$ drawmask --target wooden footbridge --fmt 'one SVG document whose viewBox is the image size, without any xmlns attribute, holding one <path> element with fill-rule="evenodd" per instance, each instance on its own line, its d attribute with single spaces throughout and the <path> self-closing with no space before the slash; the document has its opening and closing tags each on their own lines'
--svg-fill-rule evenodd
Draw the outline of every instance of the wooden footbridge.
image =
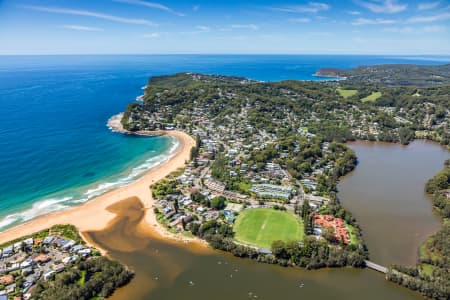
<svg viewBox="0 0 450 300">
<path fill-rule="evenodd" d="M 378 271 L 378 272 L 387 273 L 387 268 L 383 266 L 379 265 L 367 260 L 365 260 L 365 263 L 368 268 Z"/>
</svg>

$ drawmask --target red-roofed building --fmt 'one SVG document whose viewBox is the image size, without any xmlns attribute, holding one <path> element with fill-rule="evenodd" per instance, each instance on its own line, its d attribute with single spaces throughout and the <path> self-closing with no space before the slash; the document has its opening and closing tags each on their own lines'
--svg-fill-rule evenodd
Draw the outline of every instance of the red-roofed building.
<svg viewBox="0 0 450 300">
<path fill-rule="evenodd" d="M 0 277 L 0 284 L 4 285 L 8 285 L 14 282 L 14 276 L 12 275 L 6 275 L 2 277 Z"/>
<path fill-rule="evenodd" d="M 40 254 L 34 258 L 33 261 L 37 263 L 45 263 L 49 261 L 50 259 L 50 257 L 48 255 L 44 254 Z"/>
<path fill-rule="evenodd" d="M 349 244 L 349 236 L 345 223 L 341 218 L 337 218 L 331 215 L 327 215 L 315 214 L 313 215 L 314 219 L 314 224 L 319 226 L 322 227 L 330 227 L 334 228 L 335 232 L 335 238 L 338 242 L 342 240 L 344 244 Z"/>
</svg>

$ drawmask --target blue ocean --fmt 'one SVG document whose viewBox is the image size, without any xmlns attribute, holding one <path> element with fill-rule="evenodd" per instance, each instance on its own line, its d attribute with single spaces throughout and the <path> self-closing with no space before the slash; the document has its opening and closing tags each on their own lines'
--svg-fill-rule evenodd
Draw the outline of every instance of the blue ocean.
<svg viewBox="0 0 450 300">
<path fill-rule="evenodd" d="M 111 116 L 124 110 L 127 104 L 143 93 L 142 88 L 151 76 L 184 72 L 195 72 L 242 76 L 261 81 L 275 81 L 288 79 L 309 80 L 321 80 L 312 75 L 321 67 L 351 68 L 364 65 L 392 63 L 440 64 L 450 62 L 450 57 L 360 56 L 288 55 L 284 56 L 250 55 L 141 55 L 112 55 L 96 56 L 85 55 L 81 56 L 0 56 L 0 231 L 46 213 L 67 208 L 85 202 L 109 190 L 131 182 L 147 170 L 166 160 L 176 146 L 176 140 L 168 137 L 146 137 L 128 136 L 113 132 L 105 125 Z"/>
</svg>

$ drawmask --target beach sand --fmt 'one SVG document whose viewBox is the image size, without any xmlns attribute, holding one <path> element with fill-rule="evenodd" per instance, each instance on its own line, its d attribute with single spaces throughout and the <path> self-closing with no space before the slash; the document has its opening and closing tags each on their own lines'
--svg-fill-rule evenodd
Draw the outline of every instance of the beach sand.
<svg viewBox="0 0 450 300">
<path fill-rule="evenodd" d="M 176 131 L 165 131 L 164 134 L 177 138 L 180 143 L 175 155 L 166 162 L 149 171 L 139 179 L 127 185 L 108 192 L 82 205 L 71 208 L 67 210 L 56 212 L 38 217 L 30 221 L 12 228 L 0 233 L 0 244 L 27 235 L 43 230 L 57 224 L 71 224 L 77 227 L 81 233 L 88 231 L 98 231 L 104 229 L 112 222 L 116 214 L 107 209 L 111 206 L 125 199 L 136 197 L 141 201 L 145 211 L 145 223 L 148 229 L 154 231 L 161 237 L 186 242 L 201 242 L 201 239 L 181 236 L 170 232 L 157 222 L 156 216 L 153 211 L 153 201 L 149 186 L 154 183 L 162 179 L 171 173 L 184 166 L 187 161 L 189 161 L 191 148 L 195 146 L 195 140 L 184 132 Z"/>
</svg>

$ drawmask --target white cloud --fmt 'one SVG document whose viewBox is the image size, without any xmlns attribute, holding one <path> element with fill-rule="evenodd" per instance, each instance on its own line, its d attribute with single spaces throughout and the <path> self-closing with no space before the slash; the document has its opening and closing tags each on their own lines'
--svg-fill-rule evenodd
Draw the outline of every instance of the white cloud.
<svg viewBox="0 0 450 300">
<path fill-rule="evenodd" d="M 292 18 L 288 20 L 291 23 L 307 23 L 311 21 L 311 19 L 307 18 Z"/>
<path fill-rule="evenodd" d="M 172 13 L 178 16 L 185 16 L 185 14 L 178 12 L 164 5 L 159 3 L 151 2 L 140 0 L 114 0 L 112 1 L 130 4 L 135 5 L 145 6 L 145 7 L 157 9 Z"/>
<path fill-rule="evenodd" d="M 65 29 L 73 30 L 84 31 L 105 31 L 102 28 L 92 27 L 80 25 L 63 25 L 62 27 Z"/>
<path fill-rule="evenodd" d="M 155 32 L 156 33 L 143 34 L 142 36 L 145 38 L 159 38 L 160 36 L 160 34 Z"/>
<path fill-rule="evenodd" d="M 435 1 L 437 2 L 430 2 L 420 3 L 417 8 L 419 9 L 417 10 L 429 10 L 437 7 L 438 5 L 439 7 L 440 1 Z"/>
<path fill-rule="evenodd" d="M 388 32 L 398 33 L 407 34 L 414 34 L 435 33 L 439 33 L 446 32 L 447 28 L 444 26 L 431 25 L 433 26 L 415 27 L 410 26 L 396 27 L 392 27 L 384 28 L 383 31 Z"/>
<path fill-rule="evenodd" d="M 83 10 L 79 10 L 63 8 L 51 7 L 41 6 L 27 5 L 23 5 L 22 8 L 38 11 L 59 14 L 74 15 L 90 17 L 107 20 L 115 22 L 131 24 L 151 26 L 156 26 L 159 25 L 149 20 L 143 19 L 126 18 L 113 15 L 105 14 L 91 11 Z"/>
<path fill-rule="evenodd" d="M 200 10 L 200 5 L 196 5 L 192 7 L 192 10 L 196 12 Z"/>
<path fill-rule="evenodd" d="M 402 12 L 403 11 L 407 9 L 407 4 L 401 4 L 396 1 L 398 0 L 377 0 L 375 1 L 370 1 L 372 2 L 364 1 L 356 1 L 357 4 L 366 8 L 375 13 L 389 13 L 389 14 Z"/>
<path fill-rule="evenodd" d="M 328 4 L 317 2 L 308 2 L 308 4 L 304 5 L 294 5 L 290 6 L 274 7 L 270 9 L 283 12 L 294 13 L 317 13 L 321 11 L 325 11 L 330 9 L 330 7 Z"/>
<path fill-rule="evenodd" d="M 257 25 L 253 24 L 232 24 L 230 27 L 233 29 L 246 29 L 253 30 L 257 30 L 260 28 Z"/>
<path fill-rule="evenodd" d="M 426 16 L 418 16 L 409 18 L 406 22 L 409 23 L 428 23 L 446 20 L 449 19 L 450 19 L 450 13 L 443 13 L 434 15 Z"/>
<path fill-rule="evenodd" d="M 379 25 L 394 24 L 398 22 L 396 20 L 388 19 L 379 19 L 381 18 L 374 19 L 358 18 L 352 22 L 352 25 L 360 26 L 361 25 Z"/>
<path fill-rule="evenodd" d="M 348 11 L 349 14 L 354 15 L 359 15 L 362 14 L 358 11 Z"/>
<path fill-rule="evenodd" d="M 181 32 L 181 34 L 185 34 L 194 35 L 198 34 L 211 32 L 211 28 L 208 26 L 198 25 L 200 26 L 195 26 L 195 30 L 189 31 Z"/>
</svg>

